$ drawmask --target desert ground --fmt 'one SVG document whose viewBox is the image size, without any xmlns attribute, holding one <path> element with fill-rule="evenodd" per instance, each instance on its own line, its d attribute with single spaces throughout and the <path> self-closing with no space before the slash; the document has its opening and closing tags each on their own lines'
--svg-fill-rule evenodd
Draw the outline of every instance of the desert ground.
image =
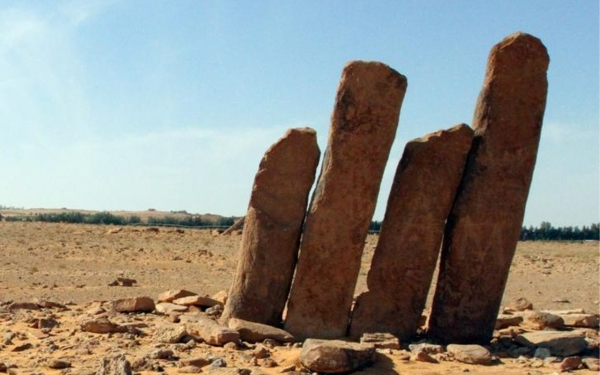
<svg viewBox="0 0 600 375">
<path fill-rule="evenodd" d="M 174 358 L 206 356 L 221 356 L 229 365 L 247 368 L 258 365 L 251 357 L 252 347 L 227 348 L 215 347 L 200 343 L 186 347 L 182 344 L 161 344 L 152 340 L 153 328 L 169 320 L 167 316 L 156 314 L 119 314 L 111 318 L 116 322 L 135 323 L 147 334 L 136 336 L 125 334 L 103 335 L 80 331 L 81 320 L 106 303 L 121 298 L 148 296 L 155 300 L 160 293 L 173 289 L 185 289 L 207 297 L 228 289 L 237 263 L 237 253 L 241 238 L 238 232 L 230 236 L 216 236 L 209 230 L 192 229 L 103 226 L 98 225 L 26 222 L 0 222 L 0 247 L 2 266 L 0 270 L 0 306 L 6 307 L 11 302 L 50 301 L 65 305 L 67 309 L 10 312 L 0 310 L 0 326 L 4 336 L 4 344 L 0 345 L 0 373 L 4 364 L 17 366 L 7 371 L 17 374 L 93 374 L 101 359 L 109 353 L 123 352 L 131 362 L 156 348 L 172 348 L 176 354 L 172 358 L 158 360 L 154 368 L 141 368 L 135 373 L 150 374 L 159 371 L 169 374 L 178 373 L 180 364 Z M 535 309 L 561 310 L 581 308 L 590 313 L 599 314 L 599 248 L 597 242 L 525 242 L 519 243 L 502 303 L 523 296 L 533 303 Z M 553 364 L 533 365 L 517 358 L 501 358 L 496 365 L 485 367 L 452 362 L 428 363 L 403 360 L 401 351 L 390 350 L 381 354 L 373 366 L 361 371 L 366 374 L 456 374 L 466 372 L 481 374 L 551 374 L 558 371 Z M 300 350 L 292 345 L 270 348 L 271 363 L 260 368 L 262 372 L 275 374 L 295 364 Z M 356 295 L 364 290 L 369 261 L 377 241 L 377 235 L 370 235 L 367 240 Z M 31 323 L 42 317 L 50 317 L 60 324 L 56 327 L 42 332 Z M 48 361 L 57 358 L 67 358 L 72 367 L 62 370 L 47 368 Z M 133 287 L 108 286 L 120 276 L 137 280 Z M 583 374 L 597 373 L 583 369 L 576 372 Z M 8 334 L 15 338 L 6 340 Z"/>
</svg>

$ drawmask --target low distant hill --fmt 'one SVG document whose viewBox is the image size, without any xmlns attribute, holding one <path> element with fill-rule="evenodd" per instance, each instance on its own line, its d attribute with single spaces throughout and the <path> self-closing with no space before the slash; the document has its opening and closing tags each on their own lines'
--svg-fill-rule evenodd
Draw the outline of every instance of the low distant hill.
<svg viewBox="0 0 600 375">
<path fill-rule="evenodd" d="M 153 209 L 149 209 L 144 211 L 126 211 L 122 210 L 116 211 L 102 211 L 62 208 L 58 209 L 37 208 L 24 209 L 7 208 L 5 209 L 0 209 L 0 215 L 7 220 L 14 220 L 35 221 L 36 218 L 45 217 L 62 217 L 60 216 L 76 213 L 88 217 L 105 213 L 119 217 L 128 219 L 133 217 L 138 218 L 140 223 L 154 223 L 163 221 L 184 222 L 192 220 L 198 220 L 207 224 L 212 223 L 216 225 L 223 224 L 227 225 L 236 221 L 240 217 L 229 217 L 210 213 L 202 214 L 193 214 L 183 210 L 177 211 L 158 211 Z"/>
</svg>

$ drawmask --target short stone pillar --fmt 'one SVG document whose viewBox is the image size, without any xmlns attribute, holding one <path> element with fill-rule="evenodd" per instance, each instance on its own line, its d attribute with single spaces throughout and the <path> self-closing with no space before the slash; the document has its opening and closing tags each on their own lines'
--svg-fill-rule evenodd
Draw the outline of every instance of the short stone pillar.
<svg viewBox="0 0 600 375">
<path fill-rule="evenodd" d="M 450 212 L 457 188 L 461 180 L 467 155 L 471 146 L 473 132 L 465 123 L 449 129 L 437 132 L 407 143 L 395 175 L 378 241 L 367 278 L 368 291 L 359 296 L 353 311 L 350 332 L 350 337 L 359 338 L 365 333 L 388 332 L 406 341 L 414 336 L 417 332 L 440 250 L 446 218 Z"/>
<path fill-rule="evenodd" d="M 383 173 L 396 132 L 401 104 L 403 100 L 407 84 L 405 77 L 382 63 L 354 61 L 347 64 L 344 68 L 336 99 L 326 153 L 321 172 L 306 221 L 297 268 L 288 303 L 288 308 L 284 328 L 298 338 L 337 338 L 345 335 L 348 327 L 352 299 L 359 271 L 362 252 L 374 210 Z"/>
<path fill-rule="evenodd" d="M 302 228 L 306 212 L 308 196 L 314 181 L 320 153 L 316 139 L 316 132 L 309 128 L 290 130 L 265 153 L 256 175 L 246 216 L 240 251 L 240 258 L 221 320 L 224 325 L 231 318 L 238 318 L 254 322 L 276 326 L 281 326 L 282 316 L 295 268 Z"/>
<path fill-rule="evenodd" d="M 440 272 L 429 322 L 429 334 L 444 343 L 473 343 L 488 344 L 491 339 L 512 260 L 520 234 L 525 207 L 534 168 L 546 102 L 548 57 L 546 49 L 539 39 L 524 33 L 514 33 L 492 48 L 489 58 L 484 84 L 477 103 L 473 123 L 475 135 L 459 191 L 446 225 L 441 258 Z"/>
</svg>

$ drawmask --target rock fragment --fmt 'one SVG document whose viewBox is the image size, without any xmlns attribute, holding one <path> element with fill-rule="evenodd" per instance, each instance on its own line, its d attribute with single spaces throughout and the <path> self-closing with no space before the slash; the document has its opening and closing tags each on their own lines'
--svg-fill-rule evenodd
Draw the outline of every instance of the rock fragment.
<svg viewBox="0 0 600 375">
<path fill-rule="evenodd" d="M 126 312 L 130 313 L 137 312 L 152 312 L 155 308 L 155 304 L 152 298 L 144 296 L 142 297 L 137 297 L 131 298 L 121 299 L 114 301 L 114 307 L 115 311 L 120 312 Z"/>
<path fill-rule="evenodd" d="M 471 345 L 450 344 L 446 348 L 447 352 L 453 355 L 455 359 L 461 362 L 470 364 L 485 365 L 490 365 L 492 361 L 492 357 L 490 352 L 485 347 L 478 345 L 471 344 Z"/>
<path fill-rule="evenodd" d="M 187 306 L 211 307 L 222 303 L 209 297 L 196 295 L 194 296 L 189 296 L 176 299 L 171 302 L 175 304 Z"/>
<path fill-rule="evenodd" d="M 267 339 L 272 339 L 282 343 L 291 343 L 295 342 L 294 336 L 282 329 L 263 324 L 248 321 L 241 319 L 233 318 L 229 320 L 228 328 L 238 331 L 242 340 L 253 343 L 257 342 L 261 342 Z"/>
<path fill-rule="evenodd" d="M 123 332 L 127 332 L 127 328 L 112 322 L 107 318 L 100 318 L 96 319 L 88 320 L 81 324 L 82 331 L 87 332 L 102 334 L 114 333 Z"/>
<path fill-rule="evenodd" d="M 187 332 L 185 326 L 180 324 L 162 324 L 156 328 L 154 336 L 153 336 L 156 341 L 163 343 L 176 343 L 180 342 L 183 337 L 187 335 Z"/>
<path fill-rule="evenodd" d="M 336 340 L 307 339 L 304 343 L 302 349 L 299 360 L 303 366 L 314 372 L 330 374 L 349 372 L 369 365 L 374 361 L 375 349 L 374 345 L 360 344 Z"/>
<path fill-rule="evenodd" d="M 187 290 L 179 289 L 175 289 L 177 290 L 169 290 L 160 294 L 159 293 L 158 299 L 157 297 L 158 302 L 171 302 L 177 299 L 190 296 L 194 296 L 198 294 L 195 293 Z"/>
<path fill-rule="evenodd" d="M 563 359 L 563 360 L 559 365 L 561 372 L 571 371 L 577 369 L 582 365 L 582 361 L 581 357 L 577 356 L 571 356 Z"/>
<path fill-rule="evenodd" d="M 47 366 L 52 369 L 65 369 L 71 367 L 71 363 L 69 360 L 63 359 L 50 359 L 48 362 Z"/>
<path fill-rule="evenodd" d="M 504 314 L 499 314 L 496 320 L 496 322 L 495 329 L 498 330 L 503 329 L 508 327 L 517 326 L 523 322 L 523 316 L 518 315 Z"/>
<path fill-rule="evenodd" d="M 95 374 L 96 375 L 132 375 L 131 364 L 126 358 L 124 354 L 118 354 L 103 358 L 99 367 Z"/>
<path fill-rule="evenodd" d="M 156 311 L 163 314 L 168 315 L 174 313 L 182 313 L 188 310 L 188 306 L 179 305 L 167 302 L 160 302 L 162 303 L 157 303 L 155 306 Z"/>
<path fill-rule="evenodd" d="M 506 307 L 511 310 L 514 311 L 518 311 L 533 310 L 533 304 L 527 299 L 523 297 L 519 297 L 519 298 L 512 299 L 512 300 L 508 302 Z"/>
<path fill-rule="evenodd" d="M 352 61 L 345 66 L 338 90 L 332 117 L 328 143 L 318 183 L 312 198 L 303 232 L 300 253 L 287 307 L 287 314 L 284 328 L 298 338 L 335 338 L 344 336 L 347 331 L 354 291 L 360 267 L 361 255 L 372 217 L 383 173 L 396 132 L 401 104 L 406 90 L 406 78 L 386 65 L 376 62 Z"/>
<path fill-rule="evenodd" d="M 537 311 L 531 311 L 523 315 L 524 320 L 523 324 L 535 330 L 554 329 L 562 329 L 564 326 L 564 320 L 560 316 L 548 313 L 541 312 Z"/>
<path fill-rule="evenodd" d="M 574 313 L 570 314 L 559 314 L 558 312 L 554 312 L 550 311 L 549 313 L 560 316 L 563 320 L 565 326 L 571 327 L 586 328 L 595 328 L 597 329 L 600 325 L 600 321 L 598 315 L 592 314 L 587 314 L 583 313 L 579 314 Z"/>
<path fill-rule="evenodd" d="M 600 371 L 600 359 L 596 357 L 584 357 L 582 360 L 583 365 L 588 369 L 594 371 Z"/>
<path fill-rule="evenodd" d="M 400 349 L 400 342 L 399 338 L 389 333 L 364 333 L 360 339 L 360 343 L 365 344 L 371 344 L 375 346 L 375 348 L 390 349 Z"/>
<path fill-rule="evenodd" d="M 193 357 L 191 358 L 181 359 L 180 362 L 183 366 L 193 366 L 202 368 L 210 364 L 211 363 L 209 359 L 204 357 Z"/>
<path fill-rule="evenodd" d="M 222 346 L 230 342 L 238 343 L 240 339 L 240 334 L 235 330 L 233 330 L 221 325 L 206 315 L 200 313 L 195 315 L 183 315 L 180 317 L 181 321 L 185 326 L 188 334 L 195 336 L 210 345 Z"/>
<path fill-rule="evenodd" d="M 541 347 L 549 349 L 552 355 L 557 356 L 564 357 L 576 355 L 587 349 L 588 345 L 582 333 L 578 332 L 560 331 L 536 331 L 519 334 L 515 339 L 516 342 L 530 348 L 536 348 Z"/>
</svg>

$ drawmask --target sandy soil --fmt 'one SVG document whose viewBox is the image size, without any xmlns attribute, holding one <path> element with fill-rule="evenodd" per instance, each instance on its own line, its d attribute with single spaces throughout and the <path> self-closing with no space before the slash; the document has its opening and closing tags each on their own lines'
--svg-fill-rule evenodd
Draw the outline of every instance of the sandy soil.
<svg viewBox="0 0 600 375">
<path fill-rule="evenodd" d="M 155 299 L 160 293 L 170 289 L 186 289 L 202 295 L 212 295 L 229 287 L 236 264 L 240 236 L 214 236 L 207 230 L 179 230 L 172 228 L 149 229 L 144 227 L 121 227 L 67 224 L 0 222 L 0 250 L 2 266 L 0 270 L 0 301 L 29 301 L 35 298 L 68 304 L 68 310 L 50 313 L 61 323 L 48 334 L 31 327 L 31 320 L 49 313 L 38 311 L 0 314 L 0 326 L 5 333 L 9 331 L 17 334 L 13 345 L 0 345 L 0 362 L 10 362 L 19 366 L 19 373 L 76 374 L 92 373 L 101 358 L 111 351 L 123 351 L 132 360 L 159 346 L 152 338 L 152 334 L 136 337 L 118 334 L 106 336 L 81 332 L 79 325 L 86 311 L 104 301 L 128 297 L 150 296 Z M 599 255 L 597 242 L 572 243 L 536 242 L 519 244 L 507 286 L 504 301 L 519 297 L 527 297 L 537 309 L 564 309 L 583 308 L 586 312 L 599 314 Z M 473 366 L 452 362 L 433 364 L 401 360 L 395 352 L 380 356 L 374 367 L 364 370 L 364 374 L 447 374 L 468 372 L 486 374 L 550 374 L 558 370 L 551 366 L 531 368 L 515 359 L 502 359 L 501 364 L 490 367 Z M 225 358 L 229 365 L 249 366 L 250 350 L 232 350 L 200 344 L 193 348 L 174 348 L 178 357 L 186 357 L 212 354 Z M 271 350 L 271 357 L 278 363 L 277 367 L 261 369 L 268 373 L 280 373 L 282 368 L 294 364 L 299 352 L 298 348 L 276 347 Z M 120 314 L 115 321 L 137 322 L 151 332 L 156 325 L 166 321 L 167 317 L 153 314 L 129 315 Z M 377 236 L 368 236 L 357 292 L 364 290 L 368 264 L 377 240 Z M 44 366 L 49 358 L 71 358 L 73 368 L 65 370 L 51 370 Z M 134 287 L 107 286 L 119 276 L 138 280 Z M 164 360 L 162 366 L 166 374 L 177 373 L 177 361 Z M 17 353 L 13 349 L 22 343 L 32 343 L 31 347 Z M 582 374 L 594 372 L 578 370 Z"/>
</svg>

